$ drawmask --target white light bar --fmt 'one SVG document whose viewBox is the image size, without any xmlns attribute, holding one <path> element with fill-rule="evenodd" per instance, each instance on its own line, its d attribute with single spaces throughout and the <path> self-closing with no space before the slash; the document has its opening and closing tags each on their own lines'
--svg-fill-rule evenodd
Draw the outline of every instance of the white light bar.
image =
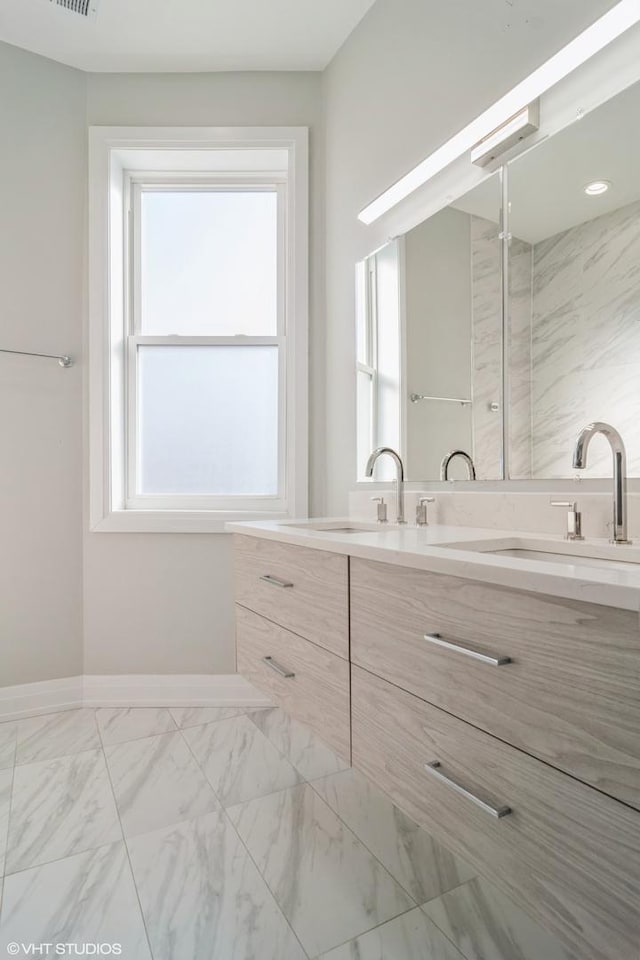
<svg viewBox="0 0 640 960">
<path fill-rule="evenodd" d="M 368 225 L 376 220 L 494 131 L 510 118 L 517 114 L 601 50 L 640 21 L 640 0 L 621 0 L 615 6 L 479 116 L 361 211 L 357 219 Z"/>
<path fill-rule="evenodd" d="M 484 167 L 518 143 L 539 129 L 539 99 L 532 104 L 528 106 L 482 140 L 471 149 L 470 159 L 473 164 Z"/>
</svg>

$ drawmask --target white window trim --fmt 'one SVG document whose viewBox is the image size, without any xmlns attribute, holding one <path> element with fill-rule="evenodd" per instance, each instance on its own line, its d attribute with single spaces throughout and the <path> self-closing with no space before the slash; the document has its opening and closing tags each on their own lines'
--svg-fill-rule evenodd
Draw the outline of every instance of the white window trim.
<svg viewBox="0 0 640 960">
<path fill-rule="evenodd" d="M 308 516 L 308 128 L 304 127 L 206 128 L 91 127 L 89 133 L 89 494 L 89 524 L 92 532 L 221 532 L 228 520 L 279 519 Z M 287 319 L 285 350 L 281 350 L 281 364 L 286 367 L 284 415 L 284 441 L 281 445 L 281 456 L 286 448 L 285 498 L 250 498 L 250 509 L 238 509 L 240 498 L 218 501 L 215 509 L 207 509 L 208 498 L 188 498 L 189 509 L 167 509 L 167 501 L 159 496 L 139 510 L 135 501 L 127 503 L 125 374 L 126 368 L 125 307 L 127 298 L 124 239 L 124 151 L 193 150 L 286 149 L 289 166 L 286 195 L 287 262 L 285 272 L 285 311 Z"/>
</svg>

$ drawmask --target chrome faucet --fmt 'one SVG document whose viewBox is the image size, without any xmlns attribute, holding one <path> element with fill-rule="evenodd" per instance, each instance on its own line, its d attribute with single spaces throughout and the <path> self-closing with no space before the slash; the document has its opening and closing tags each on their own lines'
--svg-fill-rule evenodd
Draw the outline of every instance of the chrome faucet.
<svg viewBox="0 0 640 960">
<path fill-rule="evenodd" d="M 442 460 L 440 470 L 440 475 L 441 481 L 448 481 L 449 477 L 448 474 L 450 463 L 457 457 L 461 457 L 465 462 L 467 468 L 468 480 L 476 480 L 476 473 L 474 464 L 471 456 L 461 449 L 456 449 L 448 453 Z"/>
<path fill-rule="evenodd" d="M 365 472 L 366 477 L 371 478 L 373 475 L 374 466 L 378 458 L 385 454 L 391 456 L 395 463 L 396 467 L 396 473 L 397 521 L 398 525 L 406 523 L 404 512 L 404 468 L 403 463 L 398 453 L 390 447 L 382 446 L 374 450 L 369 457 L 366 465 Z"/>
<path fill-rule="evenodd" d="M 613 426 L 604 422 L 595 422 L 586 426 L 580 433 L 577 439 L 573 457 L 573 469 L 585 469 L 587 462 L 587 451 L 592 438 L 597 434 L 602 434 L 608 440 L 613 456 L 613 535 L 610 542 L 618 544 L 626 544 L 631 543 L 627 535 L 627 502 L 626 479 L 626 453 L 624 443 L 620 434 Z"/>
</svg>

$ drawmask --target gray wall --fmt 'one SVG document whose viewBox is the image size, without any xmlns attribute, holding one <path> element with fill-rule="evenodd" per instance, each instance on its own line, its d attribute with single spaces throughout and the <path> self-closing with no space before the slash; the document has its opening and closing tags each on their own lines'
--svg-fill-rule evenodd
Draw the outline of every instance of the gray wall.
<svg viewBox="0 0 640 960">
<path fill-rule="evenodd" d="M 0 355 L 0 686 L 79 674 L 82 661 L 82 363 L 64 371 L 53 361 Z M 85 82 L 83 74 L 12 47 L 0 44 L 0 127 L 3 137 L 0 153 L 0 347 L 45 352 L 68 352 L 81 360 L 85 160 Z"/>
<path fill-rule="evenodd" d="M 471 398 L 471 348 L 472 326 L 470 215 L 448 207 L 409 232 L 405 238 L 406 354 L 407 391 L 443 397 Z M 415 404 L 407 401 L 407 473 L 411 480 L 439 479 L 441 458 L 451 449 L 460 448 L 472 453 L 472 407 L 424 400 Z M 453 463 L 452 476 L 460 464 Z"/>
</svg>

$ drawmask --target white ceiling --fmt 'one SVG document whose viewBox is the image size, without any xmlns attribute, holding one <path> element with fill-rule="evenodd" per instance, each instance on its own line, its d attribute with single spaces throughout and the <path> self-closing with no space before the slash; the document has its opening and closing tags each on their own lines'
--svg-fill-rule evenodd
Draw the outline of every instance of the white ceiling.
<svg viewBox="0 0 640 960">
<path fill-rule="evenodd" d="M 58 6 L 54 0 L 0 0 L 0 40 L 81 69 L 94 72 L 188 72 L 244 70 L 323 70 L 375 0 L 100 0 L 96 19 L 88 19 Z"/>
<path fill-rule="evenodd" d="M 559 133 L 541 143 L 510 164 L 509 187 L 511 204 L 510 229 L 513 235 L 523 240 L 534 243 L 638 200 L 640 196 L 640 84 L 636 84 Z M 484 182 L 452 205 L 458 209 L 496 221 L 499 217 L 500 191 L 495 177 Z M 606 194 L 588 198 L 583 189 L 590 182 L 601 179 L 610 180 L 611 186 Z"/>
</svg>

